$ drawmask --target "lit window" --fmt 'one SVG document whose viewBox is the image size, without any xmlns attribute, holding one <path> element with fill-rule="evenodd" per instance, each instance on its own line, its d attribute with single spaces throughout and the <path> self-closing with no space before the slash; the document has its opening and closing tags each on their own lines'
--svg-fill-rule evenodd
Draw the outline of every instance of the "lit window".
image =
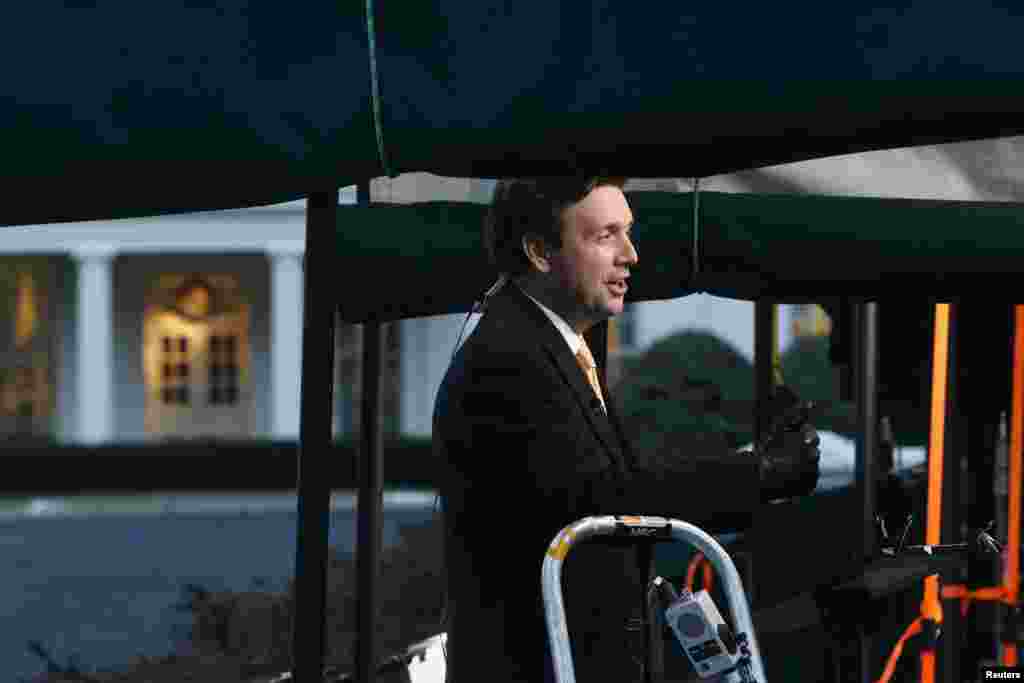
<svg viewBox="0 0 1024 683">
<path fill-rule="evenodd" d="M 160 394 L 162 402 L 166 404 L 188 405 L 190 393 L 188 387 L 191 372 L 190 363 L 187 354 L 189 345 L 186 337 L 182 336 L 176 338 L 165 336 L 162 341 L 163 356 L 162 363 L 163 384 Z"/>
<path fill-rule="evenodd" d="M 50 363 L 53 341 L 50 323 L 54 314 L 49 308 L 47 285 L 50 281 L 49 266 L 44 260 L 27 258 L 5 259 L 0 264 L 0 436 L 37 436 L 49 433 L 54 402 Z"/>
</svg>

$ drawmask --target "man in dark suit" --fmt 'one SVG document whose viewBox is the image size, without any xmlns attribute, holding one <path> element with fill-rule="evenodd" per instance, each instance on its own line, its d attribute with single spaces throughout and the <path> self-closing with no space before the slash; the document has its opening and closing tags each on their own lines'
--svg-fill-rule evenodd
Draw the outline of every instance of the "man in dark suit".
<svg viewBox="0 0 1024 683">
<path fill-rule="evenodd" d="M 724 454 L 715 460 L 673 467 L 671 473 L 647 468 L 634 460 L 606 384 L 599 381 L 583 332 L 622 311 L 628 279 L 639 258 L 630 234 L 634 218 L 622 189 L 624 180 L 580 177 L 499 182 L 484 234 L 490 258 L 508 282 L 487 301 L 485 313 L 449 368 L 438 394 L 434 417 L 434 439 L 439 451 L 444 515 L 448 610 L 447 670 L 449 683 L 553 681 L 540 589 L 540 568 L 547 545 L 562 527 L 587 515 L 642 514 L 680 518 L 715 533 L 746 528 L 759 501 L 813 491 L 818 475 L 817 434 L 810 428 L 797 434 L 800 444 L 787 455 Z M 641 595 L 651 576 L 638 566 L 635 548 L 594 541 L 577 546 L 564 562 L 563 587 L 578 681 L 642 682 L 645 662 Z"/>
</svg>

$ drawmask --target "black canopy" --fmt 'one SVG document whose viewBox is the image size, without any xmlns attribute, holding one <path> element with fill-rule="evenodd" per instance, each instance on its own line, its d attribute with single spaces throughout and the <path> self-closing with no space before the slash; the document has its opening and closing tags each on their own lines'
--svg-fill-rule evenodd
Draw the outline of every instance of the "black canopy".
<svg viewBox="0 0 1024 683">
<path fill-rule="evenodd" d="M 1024 206 L 1017 203 L 976 202 L 700 192 L 695 230 L 693 193 L 633 192 L 628 195 L 638 222 L 633 230 L 640 260 L 630 280 L 629 301 L 671 299 L 699 291 L 748 301 L 763 298 L 795 302 L 842 296 L 872 299 L 885 297 L 951 298 L 980 288 L 988 299 L 1013 295 L 1024 258 Z M 363 274 L 402 273 L 402 278 L 372 277 L 373 287 L 360 287 L 358 296 L 347 297 L 338 311 L 346 322 L 396 319 L 467 311 L 496 276 L 485 260 L 479 232 L 486 206 L 455 202 L 340 207 L 334 259 L 340 277 L 355 278 Z M 696 274 L 693 253 L 697 249 Z"/>
<path fill-rule="evenodd" d="M 474 177 L 551 173 L 582 167 L 634 176 L 694 176 L 862 150 L 1024 133 L 1024 55 L 1016 48 L 1024 17 L 994 2 L 957 3 L 951 0 L 839 3 L 648 3 L 589 2 L 428 0 L 417 3 L 261 3 L 226 0 L 198 4 L 159 0 L 139 4 L 39 1 L 7 10 L 0 57 L 6 66 L 0 110 L 0 175 L 4 188 L 3 224 L 24 224 L 245 206 L 279 201 L 373 177 L 411 171 Z"/>
</svg>

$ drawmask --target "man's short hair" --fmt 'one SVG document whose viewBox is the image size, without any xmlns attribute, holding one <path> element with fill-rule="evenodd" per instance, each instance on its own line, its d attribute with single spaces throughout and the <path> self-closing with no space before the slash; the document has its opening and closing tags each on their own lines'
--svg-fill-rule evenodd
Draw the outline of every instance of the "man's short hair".
<svg viewBox="0 0 1024 683">
<path fill-rule="evenodd" d="M 531 264 L 522 250 L 522 237 L 528 233 L 538 234 L 553 248 L 561 247 L 562 215 L 565 209 L 581 200 L 597 187 L 607 185 L 623 188 L 627 178 L 604 176 L 580 176 L 520 178 L 498 180 L 483 229 L 483 239 L 489 260 L 499 273 L 515 276 L 528 272 Z"/>
</svg>

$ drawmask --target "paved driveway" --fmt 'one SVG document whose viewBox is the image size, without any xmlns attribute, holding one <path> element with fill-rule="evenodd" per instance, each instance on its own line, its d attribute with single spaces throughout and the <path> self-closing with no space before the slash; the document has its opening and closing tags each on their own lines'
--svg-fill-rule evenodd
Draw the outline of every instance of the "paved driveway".
<svg viewBox="0 0 1024 683">
<path fill-rule="evenodd" d="M 190 615 L 175 610 L 185 584 L 192 583 L 211 589 L 282 591 L 294 572 L 296 519 L 294 495 L 181 495 L 59 498 L 55 499 L 0 499 L 0 649 L 0 680 L 26 679 L 44 670 L 44 664 L 25 647 L 29 640 L 39 640 L 61 665 L 76 657 L 82 670 L 123 669 L 137 654 L 156 656 L 167 654 L 187 632 Z M 425 493 L 385 494 L 384 545 L 396 542 L 399 525 L 426 521 L 433 513 L 433 496 Z M 355 513 L 352 497 L 341 494 L 332 501 L 330 545 L 342 553 L 355 551 Z"/>
</svg>

